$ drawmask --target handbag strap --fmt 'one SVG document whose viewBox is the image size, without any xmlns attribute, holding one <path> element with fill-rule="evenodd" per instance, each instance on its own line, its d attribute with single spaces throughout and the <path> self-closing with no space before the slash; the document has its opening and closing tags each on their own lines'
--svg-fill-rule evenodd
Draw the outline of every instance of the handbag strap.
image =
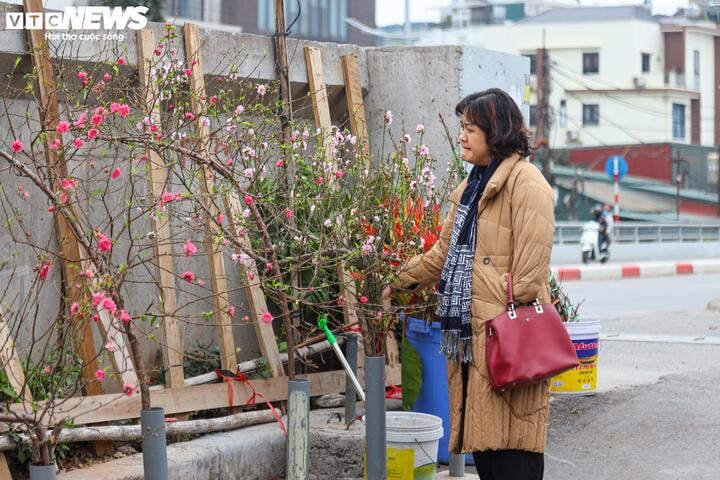
<svg viewBox="0 0 720 480">
<path fill-rule="evenodd" d="M 507 304 L 508 306 L 512 305 L 514 306 L 515 304 L 513 296 L 513 292 L 512 273 L 508 271 L 507 278 Z"/>
</svg>

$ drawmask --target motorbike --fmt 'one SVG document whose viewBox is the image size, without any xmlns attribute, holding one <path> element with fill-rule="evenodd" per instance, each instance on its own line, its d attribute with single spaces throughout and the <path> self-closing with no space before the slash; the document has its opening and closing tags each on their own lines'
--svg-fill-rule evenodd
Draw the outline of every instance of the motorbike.
<svg viewBox="0 0 720 480">
<path fill-rule="evenodd" d="M 609 259 L 610 256 L 607 242 L 600 243 L 600 223 L 596 221 L 592 220 L 585 223 L 582 228 L 582 232 L 580 240 L 582 255 L 582 262 L 586 264 L 597 259 L 602 263 L 606 263 Z"/>
</svg>

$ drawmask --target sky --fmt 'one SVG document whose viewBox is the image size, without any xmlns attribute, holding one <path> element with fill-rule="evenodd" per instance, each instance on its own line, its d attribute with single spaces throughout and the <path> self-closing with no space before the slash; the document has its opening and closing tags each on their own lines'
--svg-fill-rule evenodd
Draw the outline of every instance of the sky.
<svg viewBox="0 0 720 480">
<path fill-rule="evenodd" d="M 404 0 L 376 0 L 376 25 L 381 26 L 404 23 Z M 451 0 L 411 0 L 411 20 L 415 22 L 432 21 L 440 21 L 441 7 L 451 4 Z M 653 0 L 653 14 L 673 14 L 680 7 L 687 7 L 689 0 Z M 579 3 L 584 6 L 606 6 L 643 4 L 643 0 L 563 0 L 571 5 Z M 512 0 L 506 1 L 510 4 Z M 506 3 L 497 1 L 495 3 Z"/>
</svg>

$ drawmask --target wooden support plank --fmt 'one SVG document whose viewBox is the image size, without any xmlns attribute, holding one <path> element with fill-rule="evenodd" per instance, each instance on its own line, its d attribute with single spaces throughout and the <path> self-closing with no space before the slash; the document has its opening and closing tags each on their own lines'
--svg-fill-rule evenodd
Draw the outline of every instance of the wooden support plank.
<svg viewBox="0 0 720 480">
<path fill-rule="evenodd" d="M 316 127 L 321 128 L 323 142 L 326 157 L 329 156 L 331 147 L 331 118 L 328 97 L 320 48 L 314 47 L 304 47 L 304 53 L 309 87 L 309 91 Z"/>
<path fill-rule="evenodd" d="M 363 147 L 363 154 L 366 161 L 366 168 L 370 169 L 369 144 L 363 96 L 360 78 L 360 71 L 358 59 L 355 54 L 341 56 L 347 105 L 351 129 L 351 133 L 356 136 Z"/>
<path fill-rule="evenodd" d="M 3 312 L 0 307 L 0 367 L 6 373 L 10 385 L 20 397 L 21 396 L 24 402 L 30 402 L 32 398 L 29 388 L 25 388 L 26 381 L 21 361 L 16 351 L 14 339 L 12 337 L 9 329 L 3 318 Z"/>
<path fill-rule="evenodd" d="M 6 374 L 10 385 L 18 395 L 22 397 L 25 411 L 31 411 L 29 403 L 33 399 L 29 388 L 25 388 L 26 384 L 24 372 L 22 368 L 22 364 L 16 350 L 14 340 L 12 337 L 9 329 L 3 318 L 3 312 L 0 307 L 0 366 Z M 5 452 L 0 455 L 0 480 L 12 480 L 12 476 L 10 471 Z"/>
<path fill-rule="evenodd" d="M 44 38 L 45 29 L 26 29 L 33 63 L 37 70 L 38 104 L 43 128 L 53 133 L 59 118 L 59 109 L 56 91 L 55 75 L 50 61 L 49 50 Z M 80 293 L 74 286 L 79 283 L 77 276 L 80 258 L 78 243 L 66 218 L 59 209 L 54 212 L 55 231 L 64 261 L 62 263 L 64 293 L 68 304 L 79 299 Z M 82 375 L 85 382 L 85 390 L 88 395 L 102 394 L 101 384 L 94 379 L 97 368 L 97 356 L 94 345 L 92 328 L 89 321 L 85 323 L 80 334 L 80 343 L 79 354 L 83 362 Z M 49 148 L 51 137 L 47 136 L 45 142 L 45 152 L 51 180 L 51 188 L 55 191 L 60 191 L 60 179 L 67 177 L 67 165 L 59 161 L 55 152 Z M 25 13 L 38 13 L 43 12 L 42 0 L 23 0 Z"/>
<path fill-rule="evenodd" d="M 268 310 L 264 294 L 258 283 L 252 283 L 249 279 L 244 291 L 251 320 L 254 327 L 261 353 L 268 361 L 268 365 L 272 372 L 272 377 L 284 376 L 283 366 L 272 325 L 259 320 L 261 315 Z M 239 228 L 236 220 L 241 217 L 242 207 L 236 194 L 232 193 L 225 196 L 224 200 L 230 228 L 234 232 L 238 232 Z M 250 258 L 243 262 L 239 262 L 241 276 L 246 279 L 252 277 L 259 280 L 256 262 Z M 246 235 L 238 235 L 242 243 L 242 250 L 237 251 L 238 254 L 252 251 L 252 247 Z"/>
<path fill-rule="evenodd" d="M 160 217 L 153 215 L 151 217 L 155 234 L 154 244 L 157 263 L 158 284 L 162 299 L 163 322 L 162 322 L 164 342 L 163 347 L 163 360 L 165 371 L 165 386 L 172 388 L 185 386 L 183 363 L 184 346 L 177 319 L 172 315 L 177 308 L 171 239 L 170 215 Z M 138 64 L 140 84 L 145 94 L 145 106 L 149 111 L 154 125 L 161 126 L 157 86 L 151 78 L 150 72 L 154 55 L 155 42 L 152 30 L 146 28 L 138 31 L 136 35 L 137 40 Z M 154 204 L 160 199 L 167 186 L 167 170 L 163 160 L 155 150 L 149 148 L 148 153 L 150 164 L 150 186 L 151 196 Z"/>
<path fill-rule="evenodd" d="M 320 49 L 316 47 L 305 47 L 304 52 L 311 100 L 315 124 L 323 133 L 323 141 L 325 145 L 325 154 L 327 160 L 331 157 L 330 140 L 331 118 L 327 90 L 324 75 L 324 71 Z M 340 283 L 340 292 L 344 299 L 343 309 L 345 324 L 353 324 L 358 321 L 357 312 L 357 297 L 354 280 L 345 269 L 344 265 L 340 264 L 337 270 Z M 331 176 L 330 181 L 334 180 Z"/>
<path fill-rule="evenodd" d="M 10 472 L 5 453 L 0 456 L 0 480 L 12 480 L 11 472 Z"/>
<path fill-rule="evenodd" d="M 346 96 L 351 127 L 351 131 L 353 135 L 357 136 L 363 146 L 365 159 L 369 162 L 368 148 L 368 137 L 366 125 L 365 112 L 361 86 L 359 64 L 355 54 L 347 55 L 341 57 L 342 62 Z M 388 365 L 395 365 L 399 364 L 399 352 L 397 342 L 394 331 L 390 330 L 385 337 L 385 351 L 386 361 Z M 366 163 L 365 167 L 370 169 L 370 164 Z"/>
<path fill-rule="evenodd" d="M 98 311 L 99 320 L 96 325 L 103 340 L 103 344 L 110 342 L 114 347 L 113 351 L 109 353 L 109 358 L 114 371 L 117 374 L 115 378 L 119 388 L 118 390 L 122 390 L 123 384 L 133 384 L 137 385 L 138 379 L 132 359 L 129 347 L 122 332 L 117 327 L 113 325 L 113 320 L 108 311 L 104 309 Z M 89 270 L 95 274 L 97 273 L 95 267 L 90 261 L 82 260 L 81 263 L 83 271 Z M 83 246 L 79 245 L 79 249 L 82 256 L 86 258 Z"/>
<path fill-rule="evenodd" d="M 201 169 L 200 189 L 205 206 L 209 213 L 206 217 L 206 239 L 205 243 L 209 258 L 210 273 L 214 304 L 219 332 L 220 348 L 220 359 L 222 368 L 233 371 L 237 363 L 231 318 L 229 314 L 229 303 L 227 283 L 227 279 L 221 246 L 216 244 L 213 239 L 218 231 L 215 221 L 219 211 L 212 197 L 213 187 L 213 178 L 208 168 L 204 165 Z M 190 76 L 191 104 L 193 111 L 198 112 L 204 111 L 205 93 L 204 70 L 199 29 L 195 24 L 185 23 L 183 27 L 185 44 L 185 56 L 188 66 L 192 65 L 192 72 Z M 207 156 L 209 131 L 198 113 L 195 120 L 196 132 L 198 140 L 194 148 L 199 155 Z"/>
<path fill-rule="evenodd" d="M 245 406 L 253 395 L 253 390 L 247 384 L 238 382 L 226 383 L 219 383 L 180 388 L 151 391 L 151 401 L 153 406 L 164 408 L 166 414 L 171 415 L 194 411 L 228 407 L 228 391 L 229 385 L 233 390 L 233 406 Z M 53 422 L 62 418 L 74 418 L 74 425 L 81 425 L 138 418 L 141 410 L 140 398 L 136 395 L 131 397 L 114 394 L 106 394 L 98 396 L 69 398 L 59 403 L 48 422 Z M 316 396 L 330 393 L 345 392 L 345 370 L 336 371 L 315 373 L 297 376 L 310 379 L 310 396 Z M 252 387 L 258 392 L 263 394 L 268 401 L 282 401 L 288 399 L 288 384 L 286 376 L 252 381 Z M 400 384 L 400 365 L 386 366 L 386 384 Z M 364 368 L 358 370 L 358 379 L 364 384 Z M 10 408 L 16 411 L 23 408 L 21 404 L 13 404 Z M 261 404 L 262 400 L 257 396 L 256 401 Z"/>
</svg>

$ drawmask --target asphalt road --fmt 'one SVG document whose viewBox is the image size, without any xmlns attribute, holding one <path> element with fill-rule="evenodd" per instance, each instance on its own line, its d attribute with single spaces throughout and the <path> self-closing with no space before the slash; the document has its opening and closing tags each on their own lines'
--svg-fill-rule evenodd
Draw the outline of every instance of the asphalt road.
<svg viewBox="0 0 720 480">
<path fill-rule="evenodd" d="M 700 345 L 677 340 L 685 338 L 720 338 L 720 313 L 707 310 L 706 305 L 711 299 L 720 297 L 720 276 L 689 276 L 683 277 L 620 280 L 609 282 L 568 282 L 563 286 L 573 301 L 585 300 L 581 312 L 584 317 L 600 320 L 604 334 L 611 336 L 602 341 L 599 365 L 599 393 L 589 397 L 553 397 L 546 462 L 546 479 L 555 480 L 691 479 L 696 480 L 720 480 L 720 415 L 718 403 L 720 396 L 720 345 Z M 618 341 L 627 333 L 641 341 Z"/>
</svg>

